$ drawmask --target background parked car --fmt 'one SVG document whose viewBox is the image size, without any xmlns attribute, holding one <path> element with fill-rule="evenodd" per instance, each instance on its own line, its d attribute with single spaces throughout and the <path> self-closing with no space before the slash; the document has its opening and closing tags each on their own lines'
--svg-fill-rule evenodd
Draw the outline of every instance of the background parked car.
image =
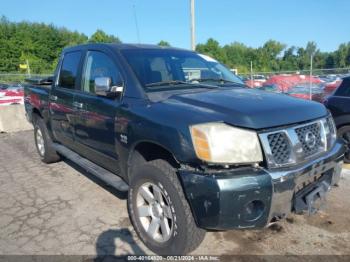
<svg viewBox="0 0 350 262">
<path fill-rule="evenodd" d="M 264 85 L 258 88 L 260 90 L 271 92 L 277 93 L 281 93 L 281 91 L 278 86 L 279 85 L 273 84 L 269 85 Z"/>
<path fill-rule="evenodd" d="M 267 79 L 266 78 L 264 75 L 253 75 L 253 79 L 256 81 L 263 83 L 265 83 Z"/>
<path fill-rule="evenodd" d="M 251 88 L 258 88 L 262 86 L 266 81 L 266 77 L 263 75 L 253 75 L 253 79 L 247 76 L 245 76 L 241 78 L 246 85 Z"/>
<path fill-rule="evenodd" d="M 8 88 L 10 86 L 8 84 L 4 83 L 0 83 L 0 90 L 3 90 Z"/>
<path fill-rule="evenodd" d="M 330 94 L 337 89 L 340 85 L 342 81 L 342 79 L 338 79 L 330 82 L 326 82 L 324 86 L 325 86 L 325 92 L 329 93 Z"/>
<path fill-rule="evenodd" d="M 281 75 L 274 75 L 269 78 L 266 82 L 264 82 L 263 86 L 268 85 L 266 86 L 275 85 L 279 88 L 280 92 L 288 92 L 291 88 L 295 86 L 302 85 L 310 84 L 317 84 L 321 83 L 321 80 L 315 77 L 311 77 L 306 75 L 292 74 L 285 74 Z"/>
<path fill-rule="evenodd" d="M 310 88 L 309 84 L 305 84 L 301 85 L 298 85 L 290 88 L 286 93 L 287 94 L 294 97 L 309 100 L 310 98 Z M 312 84 L 311 87 L 311 100 L 319 102 L 323 102 L 325 98 L 324 97 L 325 93 L 324 92 L 324 87 L 320 85 L 316 84 Z"/>
<path fill-rule="evenodd" d="M 250 80 L 246 80 L 245 83 L 248 87 L 253 88 L 258 88 L 262 86 L 263 84 L 263 82 L 253 79 L 255 80 L 248 79 Z"/>
<path fill-rule="evenodd" d="M 347 142 L 349 149 L 345 155 L 345 162 L 350 163 L 350 146 L 349 148 L 350 142 L 350 77 L 345 77 L 339 86 L 333 94 L 326 99 L 325 103 L 326 107 L 330 110 L 333 116 L 337 129 L 338 137 L 343 138 Z"/>
<path fill-rule="evenodd" d="M 3 89 L 0 89 L 0 105 L 23 104 L 24 102 L 24 95 L 23 86 L 20 84 L 9 84 L 5 86 L 3 86 Z"/>
</svg>

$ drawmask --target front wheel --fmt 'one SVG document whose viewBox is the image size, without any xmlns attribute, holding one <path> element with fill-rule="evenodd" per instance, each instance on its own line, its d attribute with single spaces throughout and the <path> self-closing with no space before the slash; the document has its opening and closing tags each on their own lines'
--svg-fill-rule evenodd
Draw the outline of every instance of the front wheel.
<svg viewBox="0 0 350 262">
<path fill-rule="evenodd" d="M 135 168 L 131 178 L 128 199 L 128 209 L 131 220 L 138 235 L 147 247 L 154 252 L 161 255 L 177 255 L 189 253 L 197 247 L 203 240 L 205 235 L 205 231 L 197 227 L 195 223 L 189 206 L 176 175 L 175 169 L 167 162 L 163 160 L 154 160 Z"/>
</svg>

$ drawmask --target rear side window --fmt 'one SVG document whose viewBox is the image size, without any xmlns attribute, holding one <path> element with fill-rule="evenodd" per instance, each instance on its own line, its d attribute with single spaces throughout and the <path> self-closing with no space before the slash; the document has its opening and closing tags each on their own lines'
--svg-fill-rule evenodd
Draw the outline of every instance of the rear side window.
<svg viewBox="0 0 350 262">
<path fill-rule="evenodd" d="M 341 96 L 350 97 L 350 78 L 346 78 L 342 81 L 341 85 L 340 85 L 335 93 L 336 96 Z"/>
<path fill-rule="evenodd" d="M 78 52 L 74 52 L 66 53 L 64 56 L 61 69 L 60 72 L 58 86 L 61 87 L 70 89 L 74 89 L 75 87 L 75 83 L 77 76 L 79 64 L 81 57 L 81 51 L 76 51 Z"/>
</svg>

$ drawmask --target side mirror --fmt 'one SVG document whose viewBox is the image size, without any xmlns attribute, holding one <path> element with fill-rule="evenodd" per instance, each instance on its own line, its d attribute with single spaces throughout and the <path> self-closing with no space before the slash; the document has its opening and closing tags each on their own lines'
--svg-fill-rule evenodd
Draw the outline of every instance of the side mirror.
<svg viewBox="0 0 350 262">
<path fill-rule="evenodd" d="M 110 91 L 111 83 L 111 78 L 107 77 L 96 77 L 94 83 L 95 81 L 95 92 L 97 95 L 106 96 L 108 95 L 106 94 Z"/>
<path fill-rule="evenodd" d="M 99 77 L 95 78 L 95 92 L 97 95 L 110 97 L 117 96 L 122 93 L 124 88 L 123 87 L 122 85 L 118 86 L 111 86 L 111 78 L 107 77 Z"/>
</svg>

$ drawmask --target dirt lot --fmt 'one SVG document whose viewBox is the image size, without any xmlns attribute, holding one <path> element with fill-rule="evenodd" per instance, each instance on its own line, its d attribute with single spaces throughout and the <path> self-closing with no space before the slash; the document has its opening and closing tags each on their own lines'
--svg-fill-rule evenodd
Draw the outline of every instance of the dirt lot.
<svg viewBox="0 0 350 262">
<path fill-rule="evenodd" d="M 41 163 L 35 151 L 31 130 L 12 134 L 0 134 L 0 255 L 13 254 L 78 254 L 82 255 L 109 254 L 151 254 L 134 233 L 129 221 L 126 206 L 125 196 L 96 180 L 71 163 L 64 162 L 48 165 Z M 193 254 L 209 254 L 213 255 L 230 254 L 343 254 L 350 255 L 350 171 L 344 169 L 340 188 L 336 188 L 329 194 L 327 207 L 325 211 L 311 217 L 305 216 L 293 216 L 273 227 L 259 231 L 250 230 L 208 233 L 203 243 Z"/>
</svg>

